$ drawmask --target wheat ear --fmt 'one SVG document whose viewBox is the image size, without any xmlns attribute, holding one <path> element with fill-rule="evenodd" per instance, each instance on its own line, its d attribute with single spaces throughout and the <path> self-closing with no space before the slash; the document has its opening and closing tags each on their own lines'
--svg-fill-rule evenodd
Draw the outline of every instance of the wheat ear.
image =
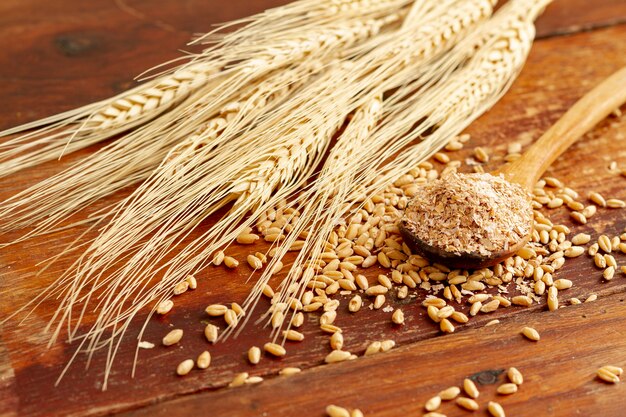
<svg viewBox="0 0 626 417">
<path fill-rule="evenodd" d="M 473 35 L 469 42 L 482 44 L 482 48 L 463 70 L 456 74 L 421 100 L 407 99 L 385 114 L 385 121 L 365 141 L 357 142 L 361 154 L 370 157 L 350 161 L 351 170 L 342 170 L 339 163 L 326 179 L 322 173 L 317 181 L 333 184 L 336 190 L 335 200 L 328 198 L 323 206 L 327 222 L 321 222 L 322 227 L 314 227 L 305 239 L 304 247 L 281 285 L 281 291 L 272 302 L 284 302 L 291 297 L 299 298 L 306 289 L 307 284 L 316 279 L 315 271 L 303 265 L 319 258 L 338 219 L 346 218 L 363 207 L 364 196 L 377 194 L 397 178 L 410 170 L 437 151 L 468 124 L 496 102 L 508 88 L 522 67 L 531 45 L 534 32 L 533 20 L 549 1 L 526 2 L 514 0 L 504 7 L 493 22 Z M 264 272 L 244 304 L 246 310 L 254 308 L 263 287 L 271 276 Z M 396 149 L 391 142 L 401 142 L 399 148 L 404 150 L 400 156 L 396 156 L 392 163 L 381 165 L 378 161 L 387 161 L 396 152 L 384 150 L 390 147 Z M 433 129 L 433 133 L 419 144 L 406 148 L 416 137 L 428 129 Z M 418 134 L 407 135 L 413 127 L 413 121 L 427 118 L 430 114 L 437 114 L 436 118 L 428 119 L 415 128 Z M 273 262 L 278 262 L 286 252 L 287 246 L 276 252 Z M 301 232 L 303 225 L 291 225 L 296 236 Z M 404 139 L 398 140 L 398 135 L 405 135 Z M 383 217 L 380 229 L 385 225 Z M 307 212 L 305 203 L 302 213 Z M 367 229 L 369 225 L 363 225 L 362 229 Z M 318 198 L 325 198 L 321 192 Z"/>
<path fill-rule="evenodd" d="M 115 97 L 74 110 L 0 132 L 1 137 L 32 131 L 0 143 L 0 176 L 5 176 L 34 165 L 60 157 L 64 153 L 72 152 L 109 138 L 149 121 L 186 98 L 190 92 L 205 84 L 209 78 L 218 68 L 206 63 L 194 63 L 194 64 L 136 87 Z"/>
<path fill-rule="evenodd" d="M 309 173 L 303 176 L 299 173 L 307 171 L 293 168 L 292 163 L 287 164 L 288 156 L 295 156 L 305 161 L 310 156 L 311 150 L 300 141 L 299 152 L 283 152 L 280 158 L 282 148 L 279 142 L 268 148 L 266 144 L 252 143 L 251 150 L 262 155 L 263 149 L 268 149 L 268 160 L 264 156 L 257 162 L 253 159 L 249 161 L 237 161 L 245 166 L 250 167 L 248 172 L 237 173 L 239 185 L 228 190 L 231 195 L 243 194 L 244 198 L 239 200 L 230 216 L 225 218 L 213 228 L 211 233 L 186 248 L 171 265 L 177 266 L 178 260 L 190 256 L 197 248 L 210 248 L 234 238 L 231 226 L 231 233 L 225 233 L 229 225 L 237 222 L 250 209 L 267 199 L 276 186 L 272 184 L 281 183 L 281 193 L 276 193 L 272 198 L 276 201 L 294 191 L 302 180 L 307 177 Z M 186 235 L 175 232 L 177 228 L 191 228 L 198 220 L 198 214 L 212 212 L 204 205 L 187 212 L 190 202 L 182 198 L 172 199 L 168 201 L 175 202 L 186 211 L 176 215 L 168 214 L 172 218 L 176 217 L 176 223 L 167 222 L 167 234 L 158 234 L 154 237 L 136 253 L 123 269 L 115 273 L 115 282 L 127 281 L 131 280 L 135 284 L 127 285 L 123 291 L 126 298 L 130 297 L 136 288 L 157 272 L 150 273 L 150 265 L 155 266 L 154 258 L 165 255 L 174 244 L 176 240 L 182 239 Z M 292 104 L 288 111 L 281 114 L 276 120 L 271 121 L 270 128 L 263 126 L 258 130 L 266 135 L 268 131 L 275 136 L 282 138 L 291 136 L 297 138 L 293 133 L 292 128 L 296 132 L 311 131 L 308 113 L 311 112 L 310 106 L 301 108 Z M 322 114 L 327 115 L 321 121 L 321 127 L 330 120 L 330 130 L 324 136 L 328 139 L 319 142 L 326 144 L 332 133 L 343 120 L 345 113 L 343 102 L 339 104 L 327 100 L 318 104 Z M 101 316 L 101 326 L 93 331 L 90 336 L 101 338 L 102 331 L 110 328 L 116 320 L 125 320 L 130 318 L 143 306 L 139 302 L 132 306 L 131 313 L 120 316 L 118 311 L 112 309 L 113 304 L 105 309 L 105 315 Z M 169 268 L 168 273 L 157 285 L 152 287 L 147 297 L 141 297 L 148 302 L 152 300 L 157 292 L 165 288 L 171 288 L 180 272 L 177 268 Z M 95 253 L 89 256 L 93 262 L 87 262 L 87 273 L 78 273 L 86 276 L 93 275 L 98 268 L 102 268 L 112 264 L 112 257 L 102 262 L 102 255 Z M 297 120 L 304 125 L 297 128 L 292 125 L 284 126 L 282 119 L 288 114 L 293 120 Z M 308 97 L 332 97 L 332 94 L 321 94 L 317 93 L 308 95 L 303 104 L 308 103 Z M 217 190 L 214 195 L 223 200 L 229 200 L 223 190 Z M 271 175 L 267 168 L 276 166 L 283 167 L 275 171 L 279 175 Z M 114 246 L 102 249 L 103 254 L 116 252 Z M 322 85 L 334 87 L 338 81 L 335 75 L 331 82 Z M 200 191 L 207 195 L 207 184 L 203 183 Z M 138 219 L 136 211 L 133 215 L 124 215 L 128 219 Z M 111 235 L 101 241 L 103 245 L 111 241 Z M 294 171 L 298 173 L 296 182 L 292 177 Z M 192 195 L 189 189 L 185 194 L 185 199 Z M 264 184 L 259 184 L 258 178 L 265 178 Z M 143 207 L 153 207 L 156 205 L 143 203 Z M 219 233 L 223 234 L 221 240 L 215 241 Z M 194 182 L 193 177 L 185 179 L 190 183 Z M 341 117 L 332 118 L 336 111 Z M 196 174 L 202 176 L 205 171 L 201 170 Z M 215 197 L 205 200 L 209 202 L 215 201 Z M 219 178 L 217 183 L 224 183 L 223 178 Z M 349 75 L 351 71 L 343 71 L 343 74 Z M 312 138 L 316 139 L 319 135 L 311 134 Z M 98 341 L 90 347 L 101 345 Z M 110 287 L 117 291 L 117 284 Z M 116 302 L 120 303 L 120 297 L 115 297 Z M 320 120 L 311 126 L 320 125 Z M 242 204 L 245 200 L 245 209 L 242 210 Z M 163 196 L 162 189 L 157 195 Z M 180 183 L 176 188 L 180 193 Z M 127 243 L 121 247 L 132 246 Z M 277 130 L 274 125 L 282 126 Z M 112 315 L 113 310 L 118 315 Z"/>
</svg>

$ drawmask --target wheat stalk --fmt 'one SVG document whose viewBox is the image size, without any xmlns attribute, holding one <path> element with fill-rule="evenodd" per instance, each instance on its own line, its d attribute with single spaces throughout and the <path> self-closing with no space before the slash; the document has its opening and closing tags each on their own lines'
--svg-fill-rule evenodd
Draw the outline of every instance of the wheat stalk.
<svg viewBox="0 0 626 417">
<path fill-rule="evenodd" d="M 503 7 L 495 19 L 467 40 L 467 44 L 482 44 L 481 50 L 467 64 L 463 69 L 442 83 L 441 87 L 426 91 L 418 100 L 406 98 L 386 112 L 383 122 L 364 141 L 356 141 L 356 148 L 367 158 L 351 159 L 349 163 L 338 157 L 330 161 L 330 169 L 320 175 L 318 188 L 330 184 L 336 193 L 333 197 L 322 191 L 316 195 L 320 200 L 317 213 L 323 212 L 325 216 L 314 220 L 305 215 L 309 210 L 307 205 L 302 209 L 300 219 L 305 223 L 292 224 L 293 229 L 268 266 L 266 271 L 271 271 L 273 264 L 280 261 L 293 241 L 300 233 L 308 222 L 314 224 L 306 238 L 304 246 L 281 285 L 281 291 L 275 302 L 285 301 L 290 297 L 300 298 L 310 280 L 314 279 L 314 273 L 303 267 L 306 261 L 315 261 L 319 258 L 338 219 L 345 219 L 362 207 L 364 196 L 377 194 L 397 178 L 411 169 L 437 151 L 476 118 L 494 104 L 506 91 L 522 67 L 531 45 L 534 34 L 533 20 L 550 1 L 544 0 L 531 2 L 514 0 Z M 253 309 L 272 273 L 264 272 L 244 303 L 244 310 Z M 434 130 L 421 143 L 405 148 L 427 130 Z M 396 157 L 391 164 L 379 163 L 387 160 L 392 156 Z M 414 120 L 426 120 L 416 127 L 412 126 Z M 349 155 L 348 149 L 342 149 L 340 153 Z M 408 91 L 415 93 L 415 87 L 408 87 Z M 316 198 L 308 196 L 303 200 L 310 201 Z M 402 98 L 406 93 L 401 91 L 397 93 Z M 468 45 L 459 45 L 458 49 L 463 49 Z M 398 149 L 403 149 L 401 154 L 397 155 Z M 353 142 L 345 141 L 348 147 Z"/>
<path fill-rule="evenodd" d="M 339 3 L 338 13 L 328 14 L 328 6 L 333 7 L 334 2 L 316 4 L 316 9 L 326 5 L 326 11 L 320 15 L 305 13 L 306 8 L 311 6 L 311 1 L 306 0 L 270 10 L 263 14 L 247 19 L 248 25 L 226 36 L 214 46 L 195 56 L 188 56 L 191 62 L 117 96 L 67 112 L 0 132 L 0 138 L 31 131 L 0 143 L 0 176 L 8 175 L 23 169 L 51 160 L 109 138 L 150 121 L 180 103 L 192 92 L 206 84 L 215 75 L 225 71 L 239 73 L 241 77 L 217 88 L 225 94 L 220 99 L 230 96 L 253 80 L 275 69 L 319 55 L 336 53 L 338 49 L 350 47 L 377 34 L 385 26 L 398 20 L 408 0 L 387 0 L 366 5 L 367 1 L 354 2 L 364 7 L 360 9 L 345 6 L 353 2 Z M 293 21 L 283 19 L 283 25 L 268 26 L 268 37 L 260 36 L 259 27 L 293 14 L 300 17 Z M 232 24 L 224 24 L 221 29 L 227 28 Z"/>
<path fill-rule="evenodd" d="M 285 111 L 258 129 L 259 135 L 281 138 L 294 137 L 297 151 L 280 147 L 281 141 L 269 144 L 259 143 L 252 138 L 247 141 L 252 158 L 236 161 L 249 169 L 245 172 L 232 171 L 231 176 L 237 179 L 237 185 L 226 189 L 218 187 L 230 182 L 227 176 L 210 179 L 216 184 L 212 188 L 205 182 L 194 190 L 185 185 L 184 193 L 167 201 L 168 211 L 162 210 L 160 203 L 141 201 L 115 218 L 140 221 L 147 217 L 137 214 L 146 208 L 156 208 L 157 212 L 177 220 L 166 222 L 164 234 L 159 232 L 128 261 L 123 269 L 116 272 L 109 278 L 106 293 L 115 303 L 106 302 L 96 328 L 89 334 L 92 338 L 89 347 L 94 348 L 107 344 L 99 341 L 104 331 L 114 327 L 115 323 L 132 318 L 142 303 L 151 301 L 157 292 L 165 288 L 170 288 L 177 278 L 177 268 L 169 268 L 176 274 L 167 274 L 168 279 L 162 279 L 140 303 L 133 305 L 130 313 L 119 314 L 120 300 L 128 300 L 139 287 L 159 271 L 150 272 L 157 260 L 166 255 L 175 242 L 185 237 L 187 232 L 207 214 L 222 206 L 229 196 L 240 196 L 233 212 L 214 227 L 211 232 L 182 252 L 178 259 L 188 257 L 196 248 L 211 247 L 232 239 L 240 228 L 234 230 L 229 225 L 237 223 L 249 209 L 253 209 L 268 198 L 280 183 L 282 192 L 276 192 L 270 202 L 275 202 L 294 191 L 297 187 L 311 173 L 307 169 L 316 166 L 308 162 L 312 153 L 322 155 L 319 144 L 326 146 L 330 138 L 345 117 L 347 101 L 337 103 L 332 94 L 312 90 L 314 94 L 305 93 L 300 107 L 292 101 Z M 98 282 L 102 274 L 95 272 L 112 264 L 119 258 L 120 248 L 133 247 L 139 236 L 135 228 L 123 223 L 115 223 L 116 231 L 133 230 L 132 236 L 122 234 L 121 239 L 129 237 L 134 241 L 114 239 L 111 234 L 104 233 L 90 254 L 84 268 L 78 274 L 83 282 L 82 287 L 88 282 Z M 321 120 L 312 120 L 308 114 L 312 111 L 308 103 L 311 97 L 329 97 L 317 103 L 318 111 L 312 113 L 324 115 Z M 208 171 L 199 168 L 198 164 L 192 164 L 191 178 L 182 173 L 187 184 L 195 184 L 194 178 L 202 178 Z M 325 88 L 342 85 L 336 74 L 329 82 L 319 82 Z M 68 310 L 74 303 L 86 301 L 74 293 L 67 300 Z M 286 156 L 297 155 L 304 169 L 299 169 Z M 165 191 L 162 187 L 145 195 L 162 197 Z M 354 65 L 338 73 L 348 76 L 353 72 Z M 287 115 L 292 121 L 296 120 L 300 126 L 283 122 Z M 314 132 L 323 131 L 316 149 L 310 148 L 321 136 Z M 170 206 L 173 202 L 183 211 L 172 211 Z M 155 230 L 156 225 L 149 229 L 144 225 L 137 225 L 148 232 Z M 177 182 L 173 189 L 180 194 L 181 182 Z M 218 164 L 223 167 L 228 164 L 221 158 Z M 432 39 L 441 39 L 441 34 L 435 33 Z M 273 172 L 267 170 L 277 165 L 279 169 Z M 310 139 L 303 142 L 298 136 Z M 283 157 L 274 157 L 282 151 Z M 348 95 L 344 100 L 351 99 L 352 95 Z M 435 47 L 432 57 L 438 52 Z M 125 282 L 123 290 L 120 282 Z M 221 235 L 221 240 L 214 242 Z"/>
</svg>

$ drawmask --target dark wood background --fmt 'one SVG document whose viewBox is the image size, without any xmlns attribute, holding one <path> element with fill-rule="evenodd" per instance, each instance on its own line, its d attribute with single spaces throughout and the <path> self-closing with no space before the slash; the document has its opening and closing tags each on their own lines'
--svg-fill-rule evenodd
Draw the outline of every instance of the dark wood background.
<svg viewBox="0 0 626 417">
<path fill-rule="evenodd" d="M 47 336 L 40 334 L 55 308 L 55 302 L 46 302 L 20 326 L 13 320 L 0 329 L 0 416 L 97 415 L 120 412 L 130 415 L 224 415 L 321 416 L 327 403 L 361 408 L 367 416 L 420 415 L 424 402 L 443 388 L 460 383 L 468 375 L 517 366 L 527 378 L 519 393 L 500 400 L 510 416 L 568 416 L 575 415 L 622 416 L 626 401 L 626 383 L 610 386 L 594 380 L 595 369 L 608 363 L 626 367 L 626 278 L 620 273 L 611 283 L 604 283 L 588 257 L 584 256 L 569 262 L 558 276 L 572 279 L 576 287 L 563 293 L 562 298 L 598 293 L 599 301 L 548 313 L 541 307 L 501 309 L 496 316 L 481 315 L 452 335 L 441 336 L 416 301 L 403 305 L 408 324 L 398 329 L 390 325 L 389 313 L 368 310 L 351 317 L 341 313 L 337 321 L 344 330 L 346 349 L 361 354 L 369 342 L 393 337 L 400 347 L 389 354 L 324 367 L 323 358 L 329 350 L 327 337 L 318 331 L 312 314 L 304 326 L 305 342 L 288 344 L 288 356 L 279 360 L 264 357 L 256 368 L 245 363 L 245 350 L 254 344 L 260 346 L 267 340 L 268 331 L 249 326 L 239 338 L 209 348 L 214 358 L 210 369 L 179 378 L 174 375 L 175 364 L 208 348 L 202 336 L 205 306 L 214 302 L 242 301 L 251 286 L 243 283 L 250 271 L 246 265 L 233 272 L 213 268 L 199 275 L 199 289 L 176 299 L 174 312 L 151 323 L 143 339 L 157 343 L 156 349 L 141 351 L 136 378 L 129 378 L 136 342 L 133 338 L 142 323 L 139 319 L 122 346 L 107 391 L 101 392 L 104 357 L 98 354 L 87 371 L 81 356 L 57 388 L 53 384 L 76 347 L 61 342 L 46 350 Z M 283 2 L 275 0 L 167 0 L 155 1 L 3 0 L 0 5 L 0 130 L 117 94 L 133 85 L 133 77 L 149 67 L 176 57 L 192 34 L 208 30 L 214 23 L 245 16 Z M 500 165 L 508 142 L 517 141 L 527 146 L 593 85 L 626 63 L 626 1 L 556 0 L 538 22 L 538 38 L 524 71 L 505 98 L 467 131 L 473 136 L 470 145 L 488 146 L 495 155 L 487 168 Z M 595 189 L 611 197 L 626 198 L 626 180 L 607 169 L 612 160 L 626 168 L 626 117 L 611 117 L 557 160 L 549 172 L 583 194 Z M 0 251 L 0 318 L 7 315 L 40 291 L 70 264 L 72 256 L 64 258 L 38 277 L 36 264 L 54 255 L 82 231 L 77 228 L 36 239 Z M 0 200 L 66 167 L 87 151 L 0 180 Z M 572 227 L 575 232 L 620 234 L 626 225 L 625 210 L 601 210 L 586 226 Z M 241 370 L 266 377 L 262 385 L 235 389 L 224 387 Z M 171 326 L 184 328 L 186 334 L 180 346 L 166 349 L 157 344 Z M 529 323 L 543 334 L 537 345 L 522 339 L 518 330 Z M 288 378 L 273 377 L 284 365 L 304 368 L 302 374 Z M 495 398 L 495 385 L 484 378 L 480 402 Z M 443 410 L 448 416 L 469 415 L 449 403 Z M 551 212 L 553 219 L 567 221 L 567 212 L 563 209 Z M 243 262 L 250 247 L 236 249 L 235 255 Z M 481 325 L 497 316 L 502 324 L 486 328 Z M 453 156 L 464 160 L 467 150 Z M 110 201 L 127 194 L 128 190 L 111 197 Z M 620 255 L 617 261 L 626 265 L 626 256 Z"/>
</svg>

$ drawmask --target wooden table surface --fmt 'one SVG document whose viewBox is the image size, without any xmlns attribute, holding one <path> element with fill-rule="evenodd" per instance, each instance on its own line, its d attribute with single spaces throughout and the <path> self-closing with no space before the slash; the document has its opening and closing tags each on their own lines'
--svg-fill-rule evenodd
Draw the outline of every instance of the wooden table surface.
<svg viewBox="0 0 626 417">
<path fill-rule="evenodd" d="M 62 342 L 46 349 L 47 336 L 41 332 L 56 307 L 54 301 L 47 301 L 20 325 L 16 319 L 0 327 L 0 416 L 56 416 L 101 415 L 119 412 L 131 416 L 294 416 L 322 416 L 328 403 L 361 408 L 367 417 L 421 415 L 425 401 L 444 387 L 460 384 L 463 378 L 474 375 L 480 383 L 482 414 L 487 400 L 496 399 L 495 384 L 504 380 L 502 370 L 514 365 L 524 373 L 525 381 L 517 395 L 499 399 L 510 416 L 624 416 L 626 405 L 626 384 L 609 385 L 594 379 L 595 370 L 606 363 L 626 367 L 626 276 L 620 273 L 610 282 L 604 282 L 587 255 L 568 262 L 557 276 L 574 280 L 574 288 L 562 293 L 564 298 L 598 294 L 598 301 L 547 313 L 544 307 L 499 309 L 496 314 L 477 317 L 451 335 L 441 335 L 415 300 L 403 305 L 408 324 L 399 329 L 391 325 L 388 312 L 367 310 L 351 317 L 341 313 L 337 319 L 345 334 L 345 349 L 361 354 L 370 341 L 393 338 L 399 346 L 389 353 L 333 365 L 322 365 L 328 350 L 328 337 L 317 330 L 315 315 L 307 315 L 305 342 L 287 345 L 289 354 L 283 359 L 265 358 L 254 368 L 245 361 L 246 348 L 267 342 L 269 331 L 249 325 L 239 338 L 209 347 L 214 359 L 210 369 L 180 378 L 173 374 L 177 363 L 208 348 L 202 334 L 205 306 L 215 302 L 243 301 L 251 285 L 244 282 L 250 271 L 246 266 L 232 272 L 216 267 L 199 274 L 199 289 L 178 298 L 173 312 L 151 322 L 143 339 L 157 342 L 156 348 L 140 352 L 135 379 L 129 378 L 137 341 L 130 335 L 122 345 L 107 391 L 101 391 L 104 354 L 96 355 L 88 370 L 81 355 L 57 388 L 54 383 L 76 347 Z M 143 0 L 2 0 L 0 8 L 0 130 L 110 96 L 133 86 L 133 77 L 149 67 L 174 57 L 194 33 L 205 31 L 214 23 L 240 17 L 280 4 L 281 0 L 162 0 L 158 2 Z M 528 146 L 575 101 L 608 74 L 626 65 L 626 3 L 622 0 L 555 0 L 538 22 L 538 39 L 519 78 L 502 101 L 469 128 L 472 146 L 487 146 L 494 155 L 487 169 L 500 165 L 508 142 L 517 141 Z M 609 118 L 565 153 L 548 172 L 584 195 L 593 189 L 616 198 L 626 198 L 626 179 L 608 169 L 613 160 L 626 169 L 626 116 Z M 83 230 L 77 227 L 0 250 L 0 318 L 27 302 L 71 264 L 72 256 L 64 257 L 38 277 L 38 263 L 56 254 Z M 87 153 L 90 149 L 0 180 L 0 200 L 62 169 Z M 626 210 L 602 210 L 585 226 L 572 226 L 573 232 L 620 234 L 626 225 Z M 225 386 L 238 371 L 266 377 L 261 385 L 230 389 Z M 179 347 L 165 349 L 158 342 L 171 326 L 182 327 L 187 334 Z M 523 339 L 518 332 L 523 325 L 533 325 L 541 332 L 542 340 L 535 344 Z M 275 377 L 278 370 L 286 366 L 299 366 L 304 372 L 292 377 Z M 442 410 L 449 416 L 472 415 L 448 403 Z M 569 224 L 565 208 L 550 212 L 551 219 Z M 251 249 L 239 247 L 234 254 L 242 261 Z M 107 199 L 108 204 L 131 192 L 127 189 Z M 483 325 L 496 317 L 502 322 L 492 328 Z M 469 151 L 460 151 L 452 157 L 463 160 Z M 139 319 L 128 335 L 138 331 L 143 322 Z M 616 255 L 621 266 L 626 264 L 626 255 Z M 86 322 L 91 323 L 95 317 L 89 313 Z M 3 235 L 2 240 L 18 236 Z"/>
</svg>

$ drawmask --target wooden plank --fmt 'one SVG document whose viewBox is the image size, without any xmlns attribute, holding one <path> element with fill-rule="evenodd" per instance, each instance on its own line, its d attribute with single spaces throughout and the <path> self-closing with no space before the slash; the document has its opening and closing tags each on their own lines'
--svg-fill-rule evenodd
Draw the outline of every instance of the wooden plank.
<svg viewBox="0 0 626 417">
<path fill-rule="evenodd" d="M 442 404 L 441 411 L 450 417 L 486 414 L 487 401 L 497 401 L 503 406 L 508 416 L 571 416 L 575 415 L 622 416 L 626 391 L 626 382 L 610 385 L 597 379 L 594 372 L 603 365 L 626 366 L 626 329 L 623 324 L 626 308 L 624 293 L 592 303 L 564 308 L 552 313 L 528 313 L 494 326 L 477 328 L 461 333 L 411 344 L 380 355 L 364 357 L 357 360 L 317 367 L 289 377 L 275 377 L 255 386 L 228 389 L 185 397 L 120 415 L 125 416 L 180 416 L 209 414 L 213 416 L 322 416 L 326 405 L 331 404 L 361 409 L 367 417 L 421 415 L 425 401 L 447 387 L 461 385 L 464 378 L 474 378 L 480 391 L 480 411 L 471 414 L 450 402 Z M 513 366 L 522 372 L 524 380 L 517 393 L 509 396 L 498 395 L 495 391 L 498 385 L 507 381 L 504 371 Z M 529 341 L 520 335 L 521 328 L 527 325 L 535 328 L 542 334 L 539 343 Z"/>
<path fill-rule="evenodd" d="M 83 371 L 84 358 L 80 358 L 57 389 L 53 384 L 76 347 L 59 343 L 50 350 L 45 350 L 46 336 L 40 334 L 55 308 L 55 302 L 47 301 L 20 328 L 12 322 L 5 327 L 5 343 L 16 376 L 10 385 L 11 396 L 0 396 L 0 411 L 7 404 L 20 402 L 19 415 L 70 415 L 99 414 L 131 408 L 208 388 L 222 387 L 239 370 L 253 370 L 245 364 L 243 353 L 252 344 L 260 345 L 267 340 L 268 332 L 249 328 L 240 338 L 211 348 L 215 358 L 211 370 L 181 379 L 173 376 L 173 368 L 178 361 L 195 355 L 207 347 L 202 337 L 203 307 L 211 302 L 242 301 L 251 285 L 242 284 L 250 272 L 245 266 L 236 272 L 213 268 L 201 275 L 200 289 L 181 298 L 172 314 L 150 324 L 145 338 L 156 343 L 172 325 L 184 327 L 187 335 L 181 347 L 141 352 L 137 377 L 131 382 L 129 375 L 135 348 L 134 337 L 142 322 L 140 317 L 122 345 L 109 390 L 104 393 L 99 392 L 103 368 L 103 354 L 97 355 L 88 371 Z M 592 33 L 537 42 L 527 66 L 511 92 L 488 114 L 472 126 L 473 144 L 489 146 L 497 153 L 489 166 L 498 166 L 507 141 L 518 140 L 525 144 L 535 138 L 573 102 L 596 82 L 626 62 L 626 28 L 616 27 Z M 104 48 L 92 53 L 98 55 L 71 58 L 55 53 L 47 55 L 56 66 L 57 75 L 39 83 L 30 82 L 39 76 L 34 72 L 17 82 L 19 86 L 8 94 L 12 108 L 0 108 L 0 121 L 8 119 L 7 126 L 56 111 L 62 102 L 71 106 L 107 96 L 114 90 L 97 90 L 115 79 L 130 80 L 129 76 L 174 55 L 167 42 L 175 42 L 165 35 L 157 51 L 138 48 L 128 52 L 128 61 L 100 68 L 104 62 L 111 62 L 114 53 Z M 626 119 L 610 119 L 554 165 L 552 173 L 582 191 L 597 190 L 624 199 L 623 180 L 605 169 L 611 159 L 626 164 L 621 142 Z M 72 257 L 65 258 L 37 278 L 37 263 L 52 256 L 79 234 L 80 228 L 33 240 L 0 253 L 0 314 L 5 315 L 32 297 L 68 267 Z M 343 314 L 339 320 L 347 335 L 346 348 L 361 352 L 369 340 L 392 337 L 402 345 L 429 338 L 437 333 L 416 304 L 409 304 L 408 325 L 403 329 L 394 329 L 389 322 L 389 314 L 382 312 L 364 312 L 352 320 Z M 280 361 L 265 360 L 252 372 L 263 375 L 273 374 L 284 365 L 317 367 L 328 350 L 326 337 L 314 330 L 314 315 L 306 326 L 307 340 L 300 345 L 290 344 L 288 357 Z M 600 284 L 597 272 L 585 257 L 568 264 L 562 274 L 577 281 L 572 295 L 621 291 L 624 285 L 618 279 L 608 285 Z M 103 19 L 113 27 L 118 24 L 130 33 L 142 33 L 147 21 L 119 15 L 104 4 L 98 5 L 109 11 L 95 14 L 91 21 L 89 9 L 79 7 L 70 22 L 58 21 L 53 24 L 64 27 L 98 26 Z M 77 158 L 80 153 L 60 163 L 53 162 L 0 182 L 0 198 L 6 197 L 13 190 L 58 171 Z M 590 225 L 576 230 L 618 232 L 624 225 L 624 211 L 601 211 Z M 157 16 L 185 21 L 186 17 L 174 17 L 178 8 L 166 6 Z M 207 23 L 196 17 L 190 0 L 188 8 L 182 8 L 193 22 Z M 84 71 L 86 78 L 78 78 L 87 88 L 75 95 L 80 88 L 69 76 L 79 77 Z M 24 116 L 13 113 L 17 108 L 31 108 L 35 112 Z M 9 64 L 8 68 L 0 66 L 3 75 L 15 73 L 15 64 Z M 251 248 L 237 248 L 236 255 L 242 260 Z M 522 309 L 510 309 L 499 313 L 507 316 L 520 313 Z M 62 76 L 64 66 L 74 68 L 65 80 Z M 140 38 L 153 43 L 150 33 L 144 33 Z M 93 322 L 94 314 L 87 314 L 86 323 Z M 177 35 L 182 43 L 189 33 Z M 63 97 L 52 94 L 57 89 L 63 93 Z M 137 65 L 132 72 L 126 64 Z M 233 13 L 244 12 L 228 8 Z M 467 153 L 458 153 L 463 159 Z"/>
</svg>

